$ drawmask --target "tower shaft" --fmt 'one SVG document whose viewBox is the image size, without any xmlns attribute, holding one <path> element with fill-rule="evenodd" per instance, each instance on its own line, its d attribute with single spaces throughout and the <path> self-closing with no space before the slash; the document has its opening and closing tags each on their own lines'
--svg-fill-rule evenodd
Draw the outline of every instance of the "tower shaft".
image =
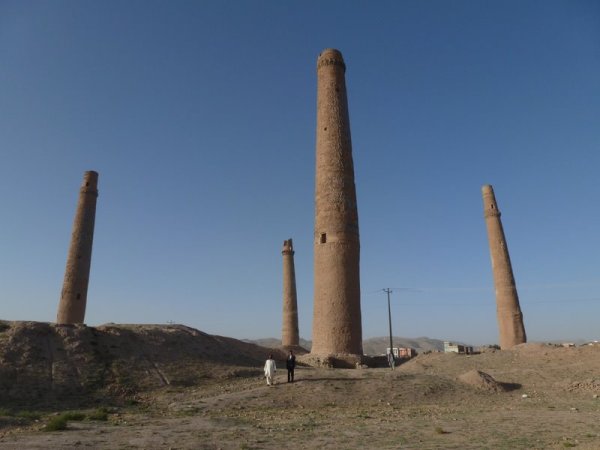
<svg viewBox="0 0 600 450">
<path fill-rule="evenodd" d="M 68 255 L 62 291 L 57 316 L 57 323 L 62 324 L 84 323 L 87 298 L 92 251 L 97 195 L 98 172 L 86 171 L 84 175 L 73 225 L 72 234 Z"/>
<path fill-rule="evenodd" d="M 359 268 L 360 251 L 358 217 L 345 75 L 346 68 L 342 55 L 338 50 L 326 49 L 320 54 L 317 64 L 317 108 L 316 163 L 315 225 L 314 244 L 314 309 L 312 354 L 341 354 L 362 355 L 362 337 Z"/>
<path fill-rule="evenodd" d="M 294 253 L 292 239 L 284 241 L 282 253 L 283 257 L 283 313 L 282 336 L 282 346 L 287 347 L 299 347 L 298 309 L 297 306 L 297 297 L 294 260 Z"/>
<path fill-rule="evenodd" d="M 501 214 L 498 208 L 493 189 L 491 185 L 485 185 L 482 189 L 484 208 L 484 215 L 487 228 L 493 274 L 495 286 L 497 313 L 501 349 L 508 349 L 518 344 L 526 343 L 526 335 L 515 282 L 507 245 L 501 220 Z"/>
</svg>

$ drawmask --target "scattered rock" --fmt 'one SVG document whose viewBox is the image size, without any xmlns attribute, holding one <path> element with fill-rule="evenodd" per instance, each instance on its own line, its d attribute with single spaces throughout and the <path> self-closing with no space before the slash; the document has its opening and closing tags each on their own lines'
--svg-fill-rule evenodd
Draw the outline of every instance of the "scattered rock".
<svg viewBox="0 0 600 450">
<path fill-rule="evenodd" d="M 591 378 L 586 380 L 580 381 L 575 381 L 570 383 L 566 386 L 566 390 L 570 392 L 600 392 L 600 379 Z"/>
</svg>

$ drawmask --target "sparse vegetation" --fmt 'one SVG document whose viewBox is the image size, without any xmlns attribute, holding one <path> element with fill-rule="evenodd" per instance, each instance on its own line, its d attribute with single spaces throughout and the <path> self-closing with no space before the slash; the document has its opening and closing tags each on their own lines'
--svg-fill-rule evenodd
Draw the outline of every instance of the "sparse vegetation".
<svg viewBox="0 0 600 450">
<path fill-rule="evenodd" d="M 59 431 L 67 429 L 68 419 L 64 415 L 60 415 L 51 418 L 42 430 L 47 431 L 45 432 Z"/>
<path fill-rule="evenodd" d="M 76 411 L 69 411 L 61 414 L 57 416 L 52 417 L 48 422 L 43 429 L 45 431 L 58 431 L 67 429 L 68 421 L 81 421 L 86 418 L 86 414 Z"/>
<path fill-rule="evenodd" d="M 28 411 L 24 410 L 26 411 L 20 411 L 13 415 L 16 417 L 34 421 L 36 420 L 40 420 L 41 416 L 41 414 L 37 412 L 32 411 Z"/>
<path fill-rule="evenodd" d="M 37 412 L 26 410 L 16 411 L 5 408 L 0 408 L 0 416 L 17 418 L 29 420 L 33 421 L 41 419 L 41 414 Z"/>
<path fill-rule="evenodd" d="M 202 412 L 203 410 L 203 408 L 195 406 L 189 408 L 187 408 L 181 411 L 180 414 L 183 416 L 194 416 Z"/>
<path fill-rule="evenodd" d="M 88 419 L 94 421 L 107 421 L 108 419 L 108 410 L 105 408 L 99 408 L 94 411 L 88 415 Z"/>
<path fill-rule="evenodd" d="M 67 421 L 81 421 L 85 419 L 86 415 L 83 413 L 75 411 L 69 411 L 71 412 L 66 412 L 61 415 L 61 416 L 65 417 Z"/>
</svg>

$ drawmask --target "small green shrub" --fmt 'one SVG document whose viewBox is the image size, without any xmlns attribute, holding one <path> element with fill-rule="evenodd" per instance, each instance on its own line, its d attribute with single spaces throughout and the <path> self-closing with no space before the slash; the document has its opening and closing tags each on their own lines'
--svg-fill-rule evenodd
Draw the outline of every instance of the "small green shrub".
<svg viewBox="0 0 600 450">
<path fill-rule="evenodd" d="M 54 431 L 65 430 L 67 427 L 68 421 L 81 421 L 85 419 L 86 415 L 80 412 L 74 411 L 70 411 L 61 414 L 50 419 L 44 428 L 44 431 Z"/>
<path fill-rule="evenodd" d="M 48 432 L 53 431 L 58 431 L 67 429 L 67 424 L 68 422 L 67 418 L 63 415 L 52 417 L 49 421 L 45 426 L 43 430 Z"/>
<path fill-rule="evenodd" d="M 97 421 L 107 421 L 108 419 L 108 411 L 104 408 L 100 408 L 88 415 L 88 419 L 90 420 Z"/>
<path fill-rule="evenodd" d="M 63 417 L 68 421 L 80 421 L 84 420 L 86 416 L 84 414 L 80 412 L 73 411 L 71 412 L 66 412 L 60 415 Z"/>
<path fill-rule="evenodd" d="M 449 432 L 444 430 L 442 427 L 438 426 L 436 427 L 435 428 L 435 433 L 438 434 L 448 434 Z"/>
</svg>

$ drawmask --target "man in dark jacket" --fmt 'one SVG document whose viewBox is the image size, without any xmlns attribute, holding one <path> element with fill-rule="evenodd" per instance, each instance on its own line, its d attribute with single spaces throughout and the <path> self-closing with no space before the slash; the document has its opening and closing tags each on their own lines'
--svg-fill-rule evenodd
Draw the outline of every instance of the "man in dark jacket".
<svg viewBox="0 0 600 450">
<path fill-rule="evenodd" d="M 288 383 L 294 381 L 294 371 L 296 363 L 296 358 L 292 351 L 290 350 L 286 361 L 286 365 L 288 376 Z"/>
</svg>

